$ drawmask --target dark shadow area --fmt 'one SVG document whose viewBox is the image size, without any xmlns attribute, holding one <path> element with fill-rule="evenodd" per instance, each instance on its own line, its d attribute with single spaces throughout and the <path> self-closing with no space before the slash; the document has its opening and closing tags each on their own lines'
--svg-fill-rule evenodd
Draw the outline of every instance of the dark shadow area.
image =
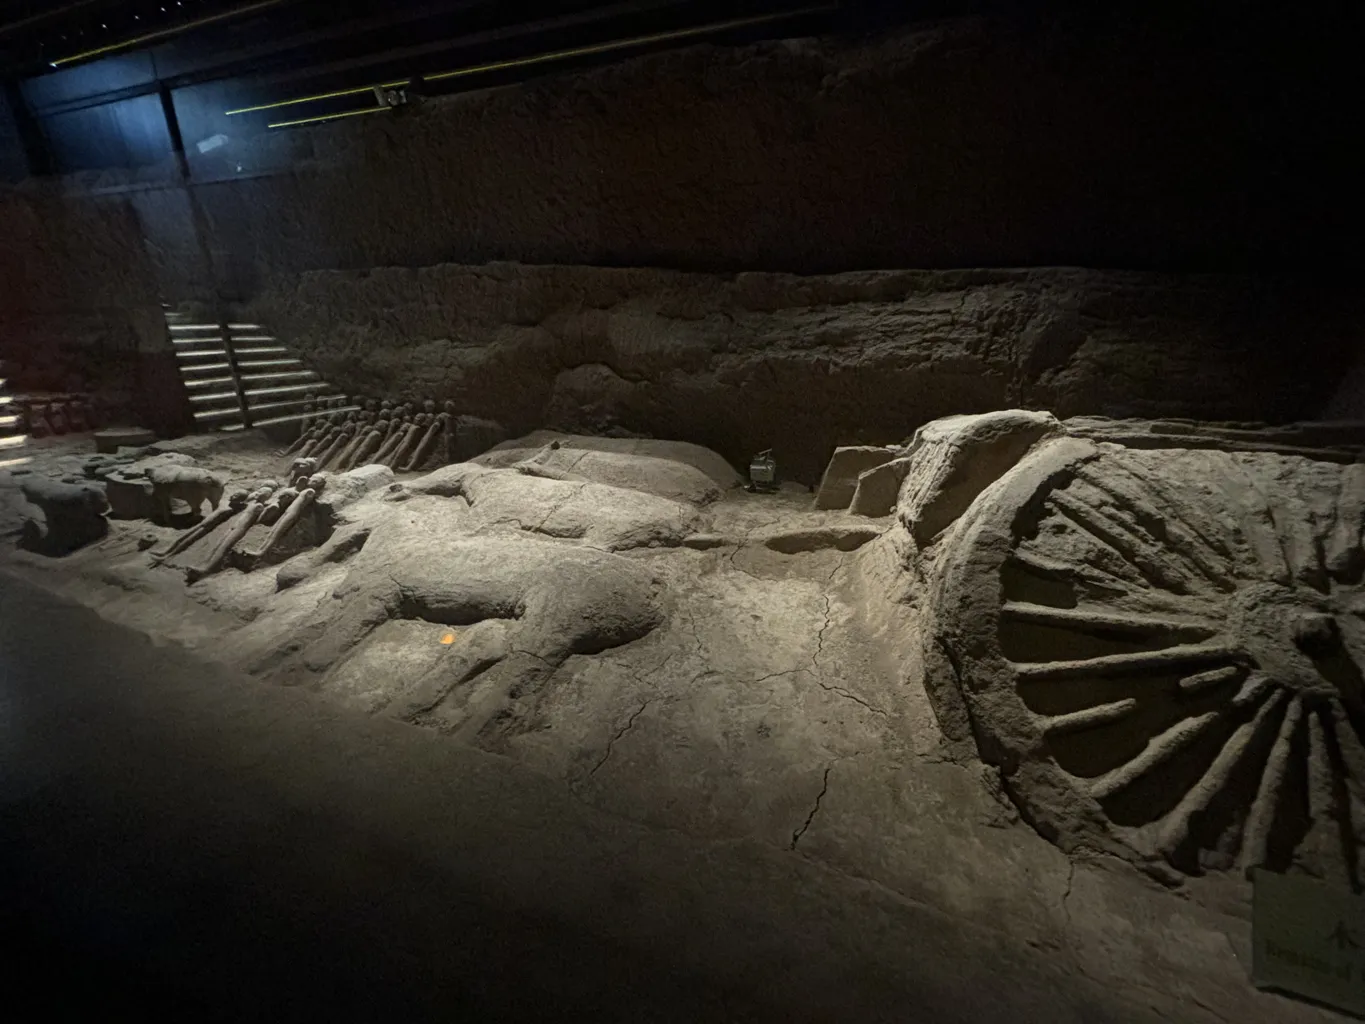
<svg viewBox="0 0 1365 1024">
<path fill-rule="evenodd" d="M 8 958 L 2 960 L 9 1021 L 103 1018 L 196 1020 L 761 1021 L 1132 1021 L 1156 1018 L 1008 936 L 896 898 L 801 855 L 751 842 L 714 842 L 602 814 L 554 780 L 434 734 L 342 710 L 300 689 L 264 686 L 103 621 L 8 577 L 0 585 L 0 903 Z"/>
</svg>

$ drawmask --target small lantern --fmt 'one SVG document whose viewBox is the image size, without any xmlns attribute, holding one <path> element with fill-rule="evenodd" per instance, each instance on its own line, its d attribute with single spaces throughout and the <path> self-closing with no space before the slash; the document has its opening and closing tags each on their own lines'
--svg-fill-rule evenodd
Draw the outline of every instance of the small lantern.
<svg viewBox="0 0 1365 1024">
<path fill-rule="evenodd" d="M 776 462 L 772 455 L 772 450 L 768 449 L 759 453 L 752 458 L 749 467 L 750 483 L 748 488 L 752 491 L 768 492 L 776 491 L 778 486 Z"/>
</svg>

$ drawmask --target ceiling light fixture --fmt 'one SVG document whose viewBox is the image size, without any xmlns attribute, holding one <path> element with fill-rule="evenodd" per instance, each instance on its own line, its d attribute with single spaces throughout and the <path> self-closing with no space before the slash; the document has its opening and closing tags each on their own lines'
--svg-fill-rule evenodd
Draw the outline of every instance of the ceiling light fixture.
<svg viewBox="0 0 1365 1024">
<path fill-rule="evenodd" d="M 482 64 L 421 76 L 427 82 L 451 79 L 497 70 L 527 66 L 580 56 L 588 56 L 632 47 L 664 42 L 757 25 L 804 15 L 836 10 L 839 5 L 835 2 L 810 6 L 794 10 L 712 23 L 705 25 L 633 37 L 580 47 L 548 52 L 532 56 Z M 229 116 L 275 109 L 286 106 L 371 93 L 375 88 L 390 89 L 406 85 L 410 78 L 396 80 L 224 111 Z"/>
<path fill-rule="evenodd" d="M 120 51 L 183 33 L 191 30 L 276 6 L 287 0 L 260 0 L 254 3 L 205 17 L 183 24 L 151 32 L 50 62 L 52 67 L 59 67 Z"/>
<path fill-rule="evenodd" d="M 268 124 L 268 128 L 281 128 L 326 121 L 353 116 L 376 113 L 392 109 L 386 105 L 360 109 L 272 123 Z"/>
</svg>

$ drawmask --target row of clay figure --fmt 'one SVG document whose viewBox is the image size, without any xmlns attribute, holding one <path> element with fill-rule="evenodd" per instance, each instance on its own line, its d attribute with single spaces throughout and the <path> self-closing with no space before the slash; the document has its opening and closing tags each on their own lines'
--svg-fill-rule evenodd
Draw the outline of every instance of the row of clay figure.
<svg viewBox="0 0 1365 1024">
<path fill-rule="evenodd" d="M 319 469 L 347 470 L 361 465 L 382 464 L 396 471 L 415 471 L 431 463 L 442 465 L 456 461 L 456 416 L 452 402 L 447 401 L 439 413 L 435 402 L 427 400 L 419 412 L 412 403 L 398 404 L 387 401 L 365 400 L 363 410 L 323 412 L 311 422 L 307 421 L 301 435 L 286 451 L 286 455 L 315 459 Z"/>
<path fill-rule="evenodd" d="M 179 536 L 164 550 L 152 554 L 157 564 L 186 550 L 224 523 L 230 522 L 230 526 L 201 564 L 186 569 L 187 582 L 193 583 L 220 570 L 251 529 L 258 524 L 273 527 L 256 550 L 238 552 L 248 564 L 254 565 L 268 559 L 312 505 L 325 486 L 325 477 L 318 473 L 318 463 L 312 459 L 296 459 L 291 465 L 287 485 L 267 484 L 250 493 L 240 489 L 229 495 L 226 505 L 215 509 L 197 525 Z"/>
<path fill-rule="evenodd" d="M 83 433 L 98 428 L 103 423 L 103 412 L 97 401 L 79 396 L 71 396 L 58 401 L 29 401 L 19 398 L 15 404 L 22 432 L 35 438 L 72 433 Z"/>
</svg>

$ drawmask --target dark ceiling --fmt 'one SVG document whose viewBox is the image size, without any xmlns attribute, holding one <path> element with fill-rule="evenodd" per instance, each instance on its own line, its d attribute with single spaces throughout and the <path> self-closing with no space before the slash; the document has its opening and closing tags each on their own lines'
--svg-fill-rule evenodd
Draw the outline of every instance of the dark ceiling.
<svg viewBox="0 0 1365 1024">
<path fill-rule="evenodd" d="M 95 60 L 105 47 L 118 54 L 148 49 L 165 64 L 166 77 L 246 70 L 262 71 L 369 56 L 378 57 L 388 50 L 423 44 L 435 56 L 442 41 L 453 44 L 490 31 L 531 34 L 543 23 L 572 17 L 578 24 L 595 23 L 608 33 L 649 16 L 660 28 L 821 6 L 819 0 L 756 0 L 605 3 L 568 0 L 553 3 L 522 0 L 402 0 L 341 4 L 314 0 L 82 0 L 46 5 L 33 0 L 9 0 L 0 4 L 0 64 L 8 77 L 30 75 L 84 54 Z"/>
<path fill-rule="evenodd" d="M 376 107 L 372 86 L 435 75 L 419 87 L 427 94 L 486 87 L 540 73 L 698 40 L 740 42 L 766 36 L 817 33 L 845 27 L 878 6 L 823 0 L 641 0 L 607 3 L 578 0 L 396 0 L 350 3 L 321 0 L 80 0 L 45 4 L 32 0 L 0 0 L 0 75 L 6 88 L 0 116 L 1 177 L 154 164 L 166 159 L 183 137 L 191 143 L 230 129 L 223 117 L 251 109 L 231 122 L 231 131 L 259 130 Z"/>
<path fill-rule="evenodd" d="M 1119 4 L 1088 5 L 1077 14 L 1076 5 L 1030 0 L 621 0 L 615 3 L 565 0 L 0 0 L 0 177 L 151 164 L 166 158 L 183 129 L 186 145 L 225 132 L 257 131 L 346 114 L 376 105 L 370 86 L 424 77 L 417 87 L 427 94 L 498 85 L 537 74 L 694 42 L 741 43 L 755 39 L 858 31 L 951 15 L 987 13 L 1033 24 L 1060 17 L 1106 20 L 1105 34 L 1130 34 L 1154 55 L 1190 45 L 1200 54 L 1210 38 L 1235 51 L 1241 32 L 1284 74 L 1320 75 L 1324 65 L 1341 61 L 1322 57 L 1323 41 L 1352 38 L 1302 8 L 1289 20 L 1267 13 L 1256 26 L 1246 8 L 1233 18 L 1196 5 L 1171 18 Z M 1295 39 L 1310 28 L 1313 52 L 1294 55 Z M 1049 29 L 1035 34 L 1044 46 Z"/>
</svg>

